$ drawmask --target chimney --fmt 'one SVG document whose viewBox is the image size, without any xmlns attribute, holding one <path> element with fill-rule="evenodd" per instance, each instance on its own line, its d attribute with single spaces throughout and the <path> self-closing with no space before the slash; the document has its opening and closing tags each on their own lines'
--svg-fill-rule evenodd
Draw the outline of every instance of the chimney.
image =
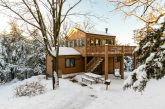
<svg viewBox="0 0 165 109">
<path fill-rule="evenodd" d="M 105 33 L 108 34 L 108 28 L 105 28 Z"/>
</svg>

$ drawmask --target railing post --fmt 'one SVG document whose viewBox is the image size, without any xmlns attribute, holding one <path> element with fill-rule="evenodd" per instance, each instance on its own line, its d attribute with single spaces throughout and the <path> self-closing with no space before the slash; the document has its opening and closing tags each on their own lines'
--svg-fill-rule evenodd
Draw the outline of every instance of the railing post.
<svg viewBox="0 0 165 109">
<path fill-rule="evenodd" d="M 105 44 L 105 58 L 104 63 L 105 61 L 104 65 L 105 63 L 105 80 L 109 79 L 108 78 L 108 44 Z"/>
<path fill-rule="evenodd" d="M 85 72 L 87 72 L 87 56 L 85 56 Z"/>
<path fill-rule="evenodd" d="M 120 67 L 120 71 L 121 79 L 124 79 L 124 55 L 122 54 L 121 58 Z"/>
<path fill-rule="evenodd" d="M 124 46 L 122 46 L 122 53 L 124 53 Z"/>
</svg>

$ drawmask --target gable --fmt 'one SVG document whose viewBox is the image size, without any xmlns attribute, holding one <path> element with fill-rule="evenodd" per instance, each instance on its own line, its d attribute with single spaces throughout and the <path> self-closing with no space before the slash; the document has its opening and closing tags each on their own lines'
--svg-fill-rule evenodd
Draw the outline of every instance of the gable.
<svg viewBox="0 0 165 109">
<path fill-rule="evenodd" d="M 72 28 L 67 34 L 67 36 L 65 37 L 67 40 L 71 40 L 78 39 L 84 37 L 86 37 L 86 33 L 85 32 L 81 30 L 76 28 Z"/>
</svg>

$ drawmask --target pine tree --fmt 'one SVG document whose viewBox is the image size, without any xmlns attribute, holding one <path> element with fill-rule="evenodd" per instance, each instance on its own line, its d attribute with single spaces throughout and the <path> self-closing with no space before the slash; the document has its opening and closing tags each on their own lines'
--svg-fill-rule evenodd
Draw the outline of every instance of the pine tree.
<svg viewBox="0 0 165 109">
<path fill-rule="evenodd" d="M 35 40 L 30 40 L 30 41 L 21 36 L 15 37 L 16 36 L 12 37 L 10 34 L 7 38 L 7 36 L 3 37 L 0 38 L 0 48 L 1 46 L 0 53 L 0 82 L 3 83 L 10 81 L 15 78 L 22 80 L 23 79 L 28 78 L 34 75 L 43 74 L 45 71 L 44 63 L 45 59 L 44 54 L 44 48 L 42 44 L 39 41 Z"/>
<path fill-rule="evenodd" d="M 135 51 L 138 63 L 138 65 L 137 69 L 134 70 L 127 79 L 124 84 L 124 86 L 123 88 L 125 89 L 129 87 L 132 87 L 134 90 L 143 91 L 146 86 L 148 81 L 151 79 L 161 79 L 165 74 L 165 39 L 164 35 L 165 29 L 165 21 L 163 24 L 162 22 L 162 27 L 153 30 L 147 33 L 146 37 L 139 43 L 139 46 Z"/>
</svg>

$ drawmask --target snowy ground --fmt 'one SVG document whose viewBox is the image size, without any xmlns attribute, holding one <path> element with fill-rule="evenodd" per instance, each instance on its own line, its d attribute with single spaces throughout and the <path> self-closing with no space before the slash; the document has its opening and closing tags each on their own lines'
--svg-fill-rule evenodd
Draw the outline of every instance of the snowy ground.
<svg viewBox="0 0 165 109">
<path fill-rule="evenodd" d="M 122 88 L 123 80 L 115 78 L 116 77 L 111 76 L 112 83 L 111 84 L 107 92 L 105 89 L 105 85 L 101 84 L 91 85 L 92 89 L 88 87 L 83 87 L 79 84 L 70 82 L 68 79 L 60 79 L 60 86 L 61 87 L 56 90 L 52 90 L 51 87 L 51 80 L 45 80 L 42 75 L 37 77 L 30 78 L 33 79 L 40 78 L 42 83 L 46 85 L 47 89 L 47 90 L 44 94 L 35 96 L 33 97 L 16 97 L 13 95 L 14 91 L 13 89 L 18 85 L 24 83 L 28 81 L 30 81 L 30 79 L 22 81 L 23 82 L 13 82 L 5 84 L 0 86 L 0 109 L 165 109 L 165 102 L 164 104 L 165 97 L 165 93 L 164 95 L 165 89 L 164 85 L 165 81 L 165 78 L 159 81 L 153 80 L 150 81 L 145 91 L 146 92 L 141 93 L 130 90 L 123 91 Z"/>
</svg>

